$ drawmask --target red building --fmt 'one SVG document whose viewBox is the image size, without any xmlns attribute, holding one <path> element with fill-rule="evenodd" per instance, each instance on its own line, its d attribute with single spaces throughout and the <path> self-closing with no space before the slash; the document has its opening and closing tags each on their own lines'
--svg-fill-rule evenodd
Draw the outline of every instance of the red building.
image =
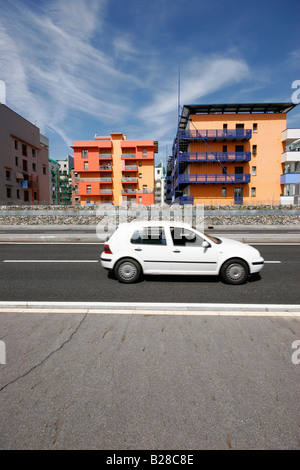
<svg viewBox="0 0 300 470">
<path fill-rule="evenodd" d="M 74 180 L 75 192 L 72 203 L 84 205 L 91 203 L 110 203 L 119 206 L 124 200 L 129 204 L 133 203 L 147 205 L 154 204 L 154 162 L 157 149 L 157 143 L 153 141 L 128 141 L 125 134 L 120 133 L 114 133 L 109 137 L 95 137 L 93 141 L 76 141 L 72 147 L 74 151 Z"/>
</svg>

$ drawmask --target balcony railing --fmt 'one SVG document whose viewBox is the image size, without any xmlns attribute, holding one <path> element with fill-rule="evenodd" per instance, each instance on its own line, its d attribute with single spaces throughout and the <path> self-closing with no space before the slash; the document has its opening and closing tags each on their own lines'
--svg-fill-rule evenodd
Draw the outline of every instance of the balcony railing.
<svg viewBox="0 0 300 470">
<path fill-rule="evenodd" d="M 281 175 L 280 182 L 280 184 L 300 184 L 300 173 L 288 173 Z"/>
<path fill-rule="evenodd" d="M 112 154 L 106 153 L 102 153 L 104 154 L 99 154 L 99 159 L 103 159 L 110 160 L 112 159 Z"/>
<path fill-rule="evenodd" d="M 291 151 L 284 151 L 286 152 L 282 153 L 281 160 L 282 163 L 289 162 L 300 162 L 300 151 L 296 151 L 295 150 Z"/>
<path fill-rule="evenodd" d="M 182 130 L 178 131 L 178 139 L 183 139 L 196 140 L 200 139 L 207 140 L 249 140 L 252 136 L 252 129 L 232 129 L 234 130 L 228 129 L 210 129 L 208 130 Z"/>
<path fill-rule="evenodd" d="M 233 162 L 239 161 L 240 162 L 246 162 L 251 160 L 251 152 L 214 152 L 216 153 L 208 152 L 185 152 L 179 155 L 179 162 L 216 162 L 220 161 Z"/>
<path fill-rule="evenodd" d="M 112 183 L 112 178 L 110 177 L 100 177 L 99 181 L 102 182 L 108 183 Z"/>
<path fill-rule="evenodd" d="M 122 183 L 136 183 L 138 182 L 138 178 L 136 177 L 122 177 L 121 180 Z"/>
<path fill-rule="evenodd" d="M 121 170 L 124 171 L 136 171 L 138 170 L 138 166 L 136 165 L 125 165 L 124 169 Z"/>
<path fill-rule="evenodd" d="M 100 189 L 99 192 L 101 194 L 112 194 L 112 189 Z"/>
<path fill-rule="evenodd" d="M 188 184 L 199 183 L 203 183 L 207 184 L 212 183 L 212 184 L 217 183 L 250 183 L 250 174 L 180 174 L 178 180 L 178 184 L 184 183 Z"/>
<path fill-rule="evenodd" d="M 122 190 L 122 194 L 138 194 L 153 193 L 153 189 L 148 189 L 140 190 L 132 188 L 123 188 Z"/>
<path fill-rule="evenodd" d="M 112 171 L 112 166 L 106 165 L 100 165 L 99 168 L 100 171 Z"/>
<path fill-rule="evenodd" d="M 98 184 L 100 180 L 99 176 L 98 178 L 85 178 L 75 177 L 75 181 L 76 183 L 79 182 L 83 182 L 87 183 L 98 182 Z"/>
<path fill-rule="evenodd" d="M 121 157 L 123 159 L 134 159 L 136 158 L 136 154 L 134 153 L 124 153 L 126 154 L 122 154 Z"/>
</svg>

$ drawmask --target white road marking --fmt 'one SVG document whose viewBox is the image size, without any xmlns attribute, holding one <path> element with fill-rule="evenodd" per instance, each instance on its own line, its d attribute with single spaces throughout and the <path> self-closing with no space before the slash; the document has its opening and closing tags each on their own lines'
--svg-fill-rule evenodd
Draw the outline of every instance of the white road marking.
<svg viewBox="0 0 300 470">
<path fill-rule="evenodd" d="M 100 261 L 98 260 L 3 260 L 3 263 L 97 263 Z"/>
<path fill-rule="evenodd" d="M 264 263 L 267 264 L 281 264 L 281 261 L 275 261 L 277 260 L 271 261 L 266 261 L 265 259 Z"/>
</svg>

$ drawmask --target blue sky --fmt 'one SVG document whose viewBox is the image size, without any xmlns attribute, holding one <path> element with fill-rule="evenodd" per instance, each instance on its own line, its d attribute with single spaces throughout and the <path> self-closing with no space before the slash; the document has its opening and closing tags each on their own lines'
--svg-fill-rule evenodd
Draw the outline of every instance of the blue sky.
<svg viewBox="0 0 300 470">
<path fill-rule="evenodd" d="M 178 120 L 178 78 L 180 69 L 180 104 L 291 102 L 294 90 L 291 86 L 295 80 L 300 80 L 300 4 L 298 0 L 206 0 L 0 0 L 0 79 L 6 82 L 6 105 L 37 125 L 50 141 L 50 158 L 61 160 L 73 152 L 70 148 L 74 140 L 92 140 L 95 134 L 108 136 L 112 132 L 124 132 L 129 139 L 159 140 L 159 152 L 156 163 L 170 154 Z M 288 114 L 288 127 L 300 127 L 300 108 L 296 108 Z"/>
</svg>

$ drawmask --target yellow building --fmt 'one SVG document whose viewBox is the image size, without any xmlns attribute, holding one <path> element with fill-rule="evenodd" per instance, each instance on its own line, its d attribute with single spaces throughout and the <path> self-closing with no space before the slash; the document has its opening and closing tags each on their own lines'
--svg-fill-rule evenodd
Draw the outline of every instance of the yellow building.
<svg viewBox="0 0 300 470">
<path fill-rule="evenodd" d="M 283 187 L 281 183 L 281 176 L 283 172 L 282 155 L 284 151 L 282 139 L 282 134 L 286 127 L 286 113 L 296 106 L 292 103 L 264 103 L 262 104 L 212 105 L 185 105 L 183 109 L 173 147 L 173 153 L 168 163 L 167 172 L 167 201 L 171 202 L 209 205 L 256 204 L 280 204 L 280 197 L 283 193 Z"/>
</svg>

